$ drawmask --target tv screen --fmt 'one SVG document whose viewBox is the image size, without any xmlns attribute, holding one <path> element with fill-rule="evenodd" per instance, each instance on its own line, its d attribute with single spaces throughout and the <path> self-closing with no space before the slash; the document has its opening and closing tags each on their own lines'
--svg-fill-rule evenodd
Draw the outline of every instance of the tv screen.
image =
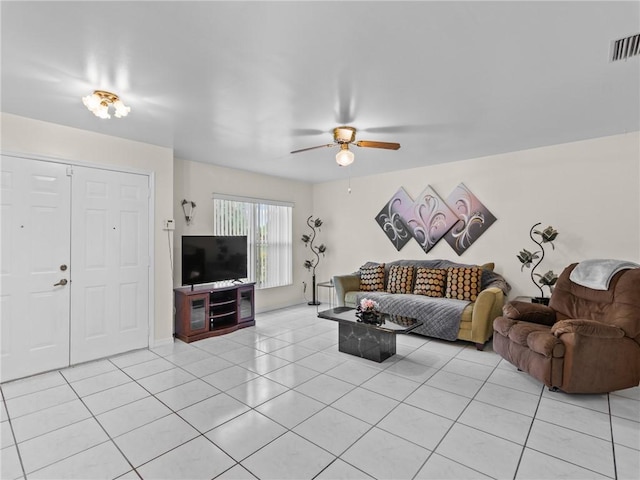
<svg viewBox="0 0 640 480">
<path fill-rule="evenodd" d="M 182 285 L 188 285 L 201 284 L 221 281 L 245 279 L 247 275 L 247 236 L 182 236 Z"/>
</svg>

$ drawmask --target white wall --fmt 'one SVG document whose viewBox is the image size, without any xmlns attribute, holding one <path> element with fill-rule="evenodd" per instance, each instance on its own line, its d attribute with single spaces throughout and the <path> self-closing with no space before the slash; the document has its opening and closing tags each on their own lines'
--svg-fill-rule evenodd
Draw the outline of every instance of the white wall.
<svg viewBox="0 0 640 480">
<path fill-rule="evenodd" d="M 162 230 L 162 220 L 173 216 L 173 153 L 170 149 L 50 123 L 2 113 L 1 118 L 1 145 L 3 152 L 50 157 L 68 161 L 101 166 L 115 166 L 154 174 L 155 179 L 154 228 L 154 250 L 155 282 L 154 305 L 155 315 L 152 325 L 153 344 L 160 344 L 172 340 L 173 328 L 173 297 L 169 253 L 167 242 L 167 232 Z"/>
<path fill-rule="evenodd" d="M 181 258 L 180 240 L 182 235 L 213 235 L 213 205 L 212 194 L 216 193 L 290 202 L 294 203 L 293 216 L 293 284 L 290 286 L 256 290 L 255 302 L 257 312 L 265 311 L 304 302 L 302 282 L 306 281 L 310 286 L 311 276 L 302 266 L 308 252 L 300 239 L 306 228 L 306 219 L 315 213 L 312 208 L 312 186 L 306 183 L 185 160 L 176 159 L 174 166 L 174 215 L 176 220 L 174 286 L 180 286 Z M 197 203 L 193 221 L 187 226 L 181 204 L 183 199 Z M 310 301 L 310 287 L 307 292 Z"/>
<path fill-rule="evenodd" d="M 179 274 L 172 275 L 170 253 L 177 259 L 175 271 L 179 272 L 179 244 L 170 251 L 169 243 L 183 234 L 212 234 L 212 192 L 294 202 L 294 282 L 292 286 L 257 291 L 256 299 L 258 312 L 303 302 L 302 281 L 311 282 L 310 275 L 302 266 L 305 259 L 311 258 L 299 238 L 307 231 L 305 220 L 310 215 L 323 218 L 324 224 L 318 240 L 329 247 L 317 271 L 319 281 L 328 280 L 332 275 L 354 271 L 367 260 L 387 261 L 404 258 L 446 258 L 467 263 L 496 262 L 496 268 L 514 287 L 511 296 L 537 294 L 526 272 L 522 274 L 516 255 L 523 247 L 532 250 L 535 246 L 528 237 L 529 228 L 536 222 L 554 226 L 560 234 L 538 272 L 552 269 L 558 273 L 569 263 L 588 258 L 617 258 L 640 262 L 640 132 L 377 175 L 351 179 L 352 194 L 348 194 L 346 180 L 315 185 L 188 161 L 174 159 L 169 149 L 2 113 L 2 151 L 52 157 L 72 161 L 136 169 L 155 174 L 155 303 L 154 335 L 156 344 L 170 339 L 173 331 L 173 286 L 180 284 Z M 459 258 L 443 239 L 427 255 L 412 240 L 398 253 L 374 220 L 375 216 L 401 185 L 414 198 L 429 184 L 444 198 L 461 181 L 491 210 L 498 220 Z M 183 198 L 197 202 L 195 221 L 187 227 L 180 204 Z M 173 236 L 162 230 L 162 220 L 175 217 L 177 230 Z"/>
<path fill-rule="evenodd" d="M 323 278 L 356 270 L 366 261 L 389 261 L 397 259 L 445 258 L 466 263 L 496 262 L 496 270 L 505 276 L 513 288 L 510 298 L 520 295 L 539 295 L 526 270 L 521 274 L 521 265 L 516 256 L 523 247 L 531 251 L 538 247 L 529 239 L 528 232 L 533 223 L 542 222 L 541 227 L 552 226 L 559 231 L 554 250 L 550 248 L 536 273 L 543 273 L 552 268 L 558 274 L 567 264 L 589 258 L 614 258 L 640 262 L 640 132 L 627 134 L 413 169 L 351 180 L 351 195 L 347 191 L 347 181 L 330 182 L 314 186 L 313 202 L 316 212 L 325 222 L 323 231 L 328 247 L 327 260 L 318 271 Z M 443 239 L 426 255 L 413 239 L 398 253 L 375 221 L 375 217 L 400 186 L 414 198 L 429 184 L 445 199 L 460 182 L 464 183 L 498 219 L 461 257 Z"/>
</svg>

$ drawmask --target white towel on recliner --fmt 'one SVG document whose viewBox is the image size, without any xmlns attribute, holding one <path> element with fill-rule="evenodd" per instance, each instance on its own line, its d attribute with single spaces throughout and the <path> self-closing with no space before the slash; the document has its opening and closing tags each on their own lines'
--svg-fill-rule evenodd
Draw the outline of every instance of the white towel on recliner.
<svg viewBox="0 0 640 480">
<path fill-rule="evenodd" d="M 595 259 L 591 260 L 586 260 L 579 263 L 570 274 L 570 280 L 575 283 L 596 290 L 608 290 L 610 281 L 615 274 L 622 270 L 636 268 L 640 267 L 640 265 L 633 262 L 608 259 Z"/>
</svg>

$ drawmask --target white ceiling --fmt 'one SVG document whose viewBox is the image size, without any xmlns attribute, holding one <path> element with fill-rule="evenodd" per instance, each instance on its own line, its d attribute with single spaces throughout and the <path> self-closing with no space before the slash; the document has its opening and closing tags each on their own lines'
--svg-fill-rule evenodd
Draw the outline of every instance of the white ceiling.
<svg viewBox="0 0 640 480">
<path fill-rule="evenodd" d="M 175 157 L 314 182 L 385 172 L 640 130 L 640 57 L 611 64 L 608 59 L 611 40 L 640 32 L 640 2 L 481 2 L 243 2 L 1 2 L 2 41 L 1 111 L 173 148 Z M 358 128 L 358 139 L 399 142 L 403 146 L 397 151 L 353 147 L 357 159 L 351 167 L 338 167 L 333 159 L 337 149 L 322 149 L 291 155 L 289 151 L 332 142 L 331 129 L 342 123 Z M 87 111 L 80 98 L 98 88 L 116 92 L 133 110 L 126 119 L 100 120 Z"/>
</svg>

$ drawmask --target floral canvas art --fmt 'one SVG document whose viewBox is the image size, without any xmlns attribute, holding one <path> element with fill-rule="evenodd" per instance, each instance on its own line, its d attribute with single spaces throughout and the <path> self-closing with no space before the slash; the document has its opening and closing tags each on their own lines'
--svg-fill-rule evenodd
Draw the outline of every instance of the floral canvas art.
<svg viewBox="0 0 640 480">
<path fill-rule="evenodd" d="M 430 185 L 414 201 L 401 186 L 375 218 L 377 222 L 399 252 L 412 237 L 426 253 L 434 247 L 440 239 L 445 238 L 459 256 L 476 241 L 497 218 L 478 200 L 464 184 L 460 182 L 445 202 Z"/>
<path fill-rule="evenodd" d="M 413 200 L 402 187 L 401 187 L 375 218 L 377 222 L 398 251 L 402 249 L 411 238 L 409 231 L 405 222 L 405 218 L 410 214 L 413 204 Z"/>
<path fill-rule="evenodd" d="M 429 185 L 418 197 L 414 202 L 410 216 L 406 217 L 406 223 L 412 236 L 426 253 L 450 230 L 459 219 L 456 215 Z"/>
<path fill-rule="evenodd" d="M 459 219 L 455 225 L 445 234 L 445 239 L 458 255 L 462 255 L 497 219 L 477 198 L 463 183 L 460 183 L 447 198 L 446 202 L 455 213 Z"/>
</svg>

